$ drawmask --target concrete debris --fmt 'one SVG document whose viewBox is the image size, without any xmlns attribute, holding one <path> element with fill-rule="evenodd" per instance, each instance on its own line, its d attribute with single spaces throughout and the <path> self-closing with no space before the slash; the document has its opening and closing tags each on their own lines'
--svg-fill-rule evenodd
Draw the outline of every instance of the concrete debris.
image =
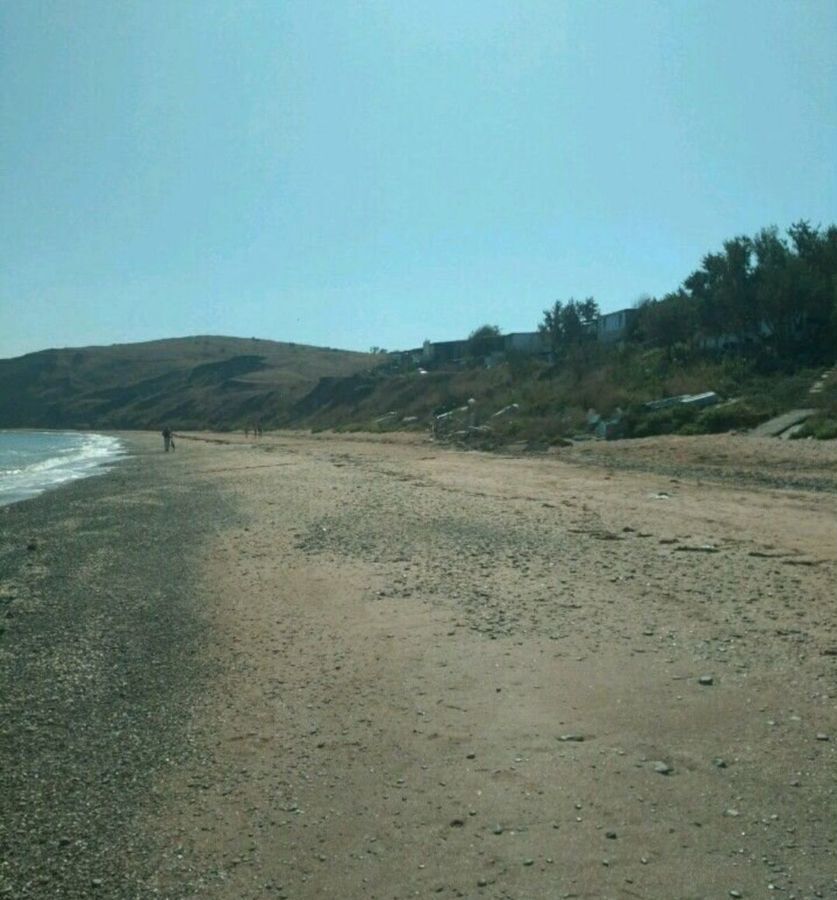
<svg viewBox="0 0 837 900">
<path fill-rule="evenodd" d="M 492 414 L 491 418 L 497 418 L 515 414 L 518 413 L 520 408 L 518 403 L 513 403 L 506 406 Z"/>
<path fill-rule="evenodd" d="M 720 402 L 720 398 L 716 392 L 711 391 L 695 394 L 686 394 L 663 398 L 645 403 L 646 408 L 652 410 L 658 410 L 680 405 L 689 406 L 699 408 L 715 405 Z"/>
</svg>

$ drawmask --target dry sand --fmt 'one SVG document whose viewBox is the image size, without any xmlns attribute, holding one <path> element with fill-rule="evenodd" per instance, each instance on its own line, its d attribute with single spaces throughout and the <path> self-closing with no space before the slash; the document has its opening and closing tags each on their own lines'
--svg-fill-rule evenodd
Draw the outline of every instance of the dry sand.
<svg viewBox="0 0 837 900">
<path fill-rule="evenodd" d="M 145 765 L 129 820 L 113 830 L 112 857 L 120 861 L 104 878 L 85 868 L 89 896 L 220 898 L 608 898 L 837 897 L 837 636 L 833 601 L 837 567 L 837 447 L 728 437 L 592 445 L 537 458 L 449 452 L 414 435 L 384 439 L 283 433 L 252 444 L 237 436 L 192 435 L 168 458 L 139 437 L 137 471 L 153 471 L 158 493 L 187 517 L 189 495 L 215 498 L 196 514 L 191 539 L 158 568 L 179 565 L 199 626 L 184 633 L 179 670 L 187 685 L 176 690 L 159 748 L 168 764 Z M 64 893 L 35 884 L 25 866 L 14 867 L 11 896 L 85 896 L 70 878 Z M 134 496 L 129 476 L 101 488 Z"/>
</svg>

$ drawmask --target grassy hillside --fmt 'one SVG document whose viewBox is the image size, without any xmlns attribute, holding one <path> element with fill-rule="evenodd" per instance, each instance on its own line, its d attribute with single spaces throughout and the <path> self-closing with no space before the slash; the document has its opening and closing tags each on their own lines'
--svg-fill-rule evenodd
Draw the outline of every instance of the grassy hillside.
<svg viewBox="0 0 837 900">
<path fill-rule="evenodd" d="M 821 407 L 801 436 L 832 437 L 837 433 L 837 377 L 826 381 L 825 390 L 814 397 L 807 392 L 823 369 L 795 368 L 766 372 L 754 361 L 739 357 L 675 356 L 658 348 L 591 345 L 555 365 L 542 358 L 511 356 L 492 368 L 461 363 L 427 371 L 390 357 L 252 339 L 195 337 L 135 344 L 44 351 L 0 362 L 0 427 L 155 428 L 167 423 L 176 429 L 237 429 L 258 419 L 265 427 L 283 426 L 377 431 L 429 428 L 438 414 L 454 410 L 446 422 L 446 433 L 482 446 L 496 446 L 519 440 L 545 445 L 588 432 L 588 412 L 592 409 L 605 418 L 620 414 L 625 437 L 672 433 L 689 434 L 749 428 L 794 406 Z M 716 391 L 723 402 L 705 410 L 677 407 L 650 411 L 644 404 L 665 396 Z"/>
<path fill-rule="evenodd" d="M 177 428 L 215 427 L 228 429 L 258 418 L 268 425 L 279 418 L 324 377 L 342 377 L 370 367 L 381 358 L 367 354 L 255 339 L 200 336 L 122 345 L 48 350 L 0 361 L 0 427 L 44 427 L 155 428 L 166 422 Z"/>
<path fill-rule="evenodd" d="M 808 391 L 823 369 L 796 368 L 765 372 L 754 362 L 740 357 L 719 359 L 706 356 L 672 359 L 663 350 L 625 347 L 590 347 L 586 356 L 555 365 L 540 359 L 509 359 L 493 368 L 452 366 L 424 373 L 417 369 L 389 372 L 383 369 L 325 381 L 293 407 L 292 423 L 313 428 L 383 431 L 407 428 L 427 428 L 438 413 L 460 409 L 449 421 L 452 431 L 478 428 L 471 438 L 485 447 L 519 440 L 547 444 L 588 432 L 588 411 L 593 410 L 605 418 L 621 414 L 625 437 L 672 433 L 689 434 L 746 429 L 793 407 L 822 407 L 820 436 L 826 436 L 834 411 L 836 383 L 814 398 Z M 650 410 L 644 404 L 662 397 L 716 391 L 722 402 L 704 409 L 684 407 Z"/>
</svg>

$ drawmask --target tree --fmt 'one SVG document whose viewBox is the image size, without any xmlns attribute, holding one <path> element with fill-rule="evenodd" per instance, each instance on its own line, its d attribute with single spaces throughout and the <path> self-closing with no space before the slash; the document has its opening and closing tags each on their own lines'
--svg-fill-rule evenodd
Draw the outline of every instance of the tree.
<svg viewBox="0 0 837 900">
<path fill-rule="evenodd" d="M 538 329 L 546 339 L 553 351 L 557 353 L 594 341 L 596 336 L 596 327 L 599 316 L 599 309 L 595 300 L 591 296 L 583 301 L 577 301 L 572 298 L 565 303 L 559 300 L 555 302 L 552 308 L 544 311 L 544 318 Z"/>
<path fill-rule="evenodd" d="M 502 348 L 502 340 L 499 326 L 485 324 L 476 329 L 469 335 L 467 343 L 467 351 L 469 356 L 476 359 L 484 357 Z"/>
<path fill-rule="evenodd" d="M 748 237 L 740 236 L 724 242 L 723 252 L 707 254 L 703 259 L 701 268 L 686 279 L 683 284 L 684 289 L 696 302 L 702 331 L 708 336 L 719 337 L 730 334 L 741 335 L 756 334 L 761 323 L 754 292 L 752 259 L 753 255 L 752 241 Z"/>
<path fill-rule="evenodd" d="M 707 254 L 702 261 L 701 267 L 687 278 L 679 292 L 691 301 L 690 313 L 697 314 L 698 327 L 704 336 L 725 339 L 742 347 L 770 348 L 775 356 L 788 362 L 832 360 L 837 339 L 837 227 L 831 226 L 824 231 L 803 220 L 790 226 L 784 238 L 775 227 L 764 228 L 752 238 L 740 236 L 724 242 L 722 251 Z M 648 310 L 646 331 L 656 331 L 657 338 L 662 338 L 667 327 L 681 327 L 677 316 L 666 325 L 663 320 L 671 310 Z"/>
<path fill-rule="evenodd" d="M 660 300 L 646 299 L 638 307 L 637 331 L 642 339 L 653 345 L 664 348 L 669 359 L 671 359 L 673 348 L 678 344 L 686 344 L 694 338 L 697 328 L 697 312 L 695 302 L 682 290 L 668 294 Z"/>
<path fill-rule="evenodd" d="M 837 226 L 831 226 L 823 232 L 803 220 L 789 227 L 788 233 L 795 255 L 796 278 L 800 301 L 804 308 L 802 319 L 802 332 L 797 336 L 817 355 L 830 361 L 833 357 L 835 344 L 837 340 Z"/>
<path fill-rule="evenodd" d="M 753 240 L 753 248 L 756 262 L 753 277 L 756 302 L 770 341 L 781 356 L 791 352 L 806 316 L 807 292 L 801 262 L 778 233 L 776 227 L 762 229 Z"/>
</svg>

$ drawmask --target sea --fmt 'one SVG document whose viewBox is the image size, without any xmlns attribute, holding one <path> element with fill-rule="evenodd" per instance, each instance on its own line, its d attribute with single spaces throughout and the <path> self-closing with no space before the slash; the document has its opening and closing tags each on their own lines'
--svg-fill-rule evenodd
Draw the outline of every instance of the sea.
<svg viewBox="0 0 837 900">
<path fill-rule="evenodd" d="M 100 434 L 69 431 L 0 431 L 0 506 L 6 505 L 24 500 L 71 481 L 105 472 L 126 452 L 119 438 Z"/>
</svg>

